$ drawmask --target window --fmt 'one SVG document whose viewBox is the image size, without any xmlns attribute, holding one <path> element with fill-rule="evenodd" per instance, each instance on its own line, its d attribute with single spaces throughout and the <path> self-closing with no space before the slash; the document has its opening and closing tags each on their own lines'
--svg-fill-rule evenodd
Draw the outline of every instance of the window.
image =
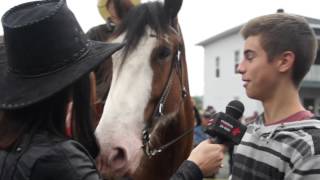
<svg viewBox="0 0 320 180">
<path fill-rule="evenodd" d="M 315 62 L 316 65 L 320 65 L 320 50 L 318 49 Z"/>
<path fill-rule="evenodd" d="M 215 74 L 218 79 L 220 76 L 220 57 L 216 57 L 215 62 Z"/>
<path fill-rule="evenodd" d="M 237 69 L 239 65 L 240 59 L 240 55 L 239 57 L 240 53 L 239 50 L 236 50 L 234 53 L 234 63 L 235 61 L 234 72 L 237 73 L 238 72 Z"/>
<path fill-rule="evenodd" d="M 320 28 L 313 28 L 314 31 L 317 36 L 320 36 Z"/>
</svg>

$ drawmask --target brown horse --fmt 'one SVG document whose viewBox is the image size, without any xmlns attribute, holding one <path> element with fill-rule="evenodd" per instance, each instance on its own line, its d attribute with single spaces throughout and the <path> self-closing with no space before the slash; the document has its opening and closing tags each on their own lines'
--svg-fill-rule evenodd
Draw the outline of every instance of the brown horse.
<svg viewBox="0 0 320 180">
<path fill-rule="evenodd" d="M 96 129 L 96 133 L 100 146 L 100 154 L 97 160 L 99 169 L 105 177 L 116 177 L 125 176 L 137 180 L 166 180 L 174 173 L 181 163 L 189 155 L 192 145 L 193 116 L 191 99 L 189 93 L 187 69 L 185 57 L 184 43 L 177 19 L 177 15 L 183 0 L 167 0 L 163 3 L 157 2 L 148 2 L 133 8 L 119 26 L 115 34 L 114 42 L 126 42 L 125 48 L 113 55 L 113 73 L 111 87 L 106 101 L 101 119 Z"/>
</svg>

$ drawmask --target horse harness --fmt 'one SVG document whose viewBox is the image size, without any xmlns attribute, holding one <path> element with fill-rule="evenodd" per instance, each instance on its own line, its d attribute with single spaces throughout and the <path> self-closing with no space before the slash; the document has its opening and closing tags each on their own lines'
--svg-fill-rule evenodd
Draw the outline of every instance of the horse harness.
<svg viewBox="0 0 320 180">
<path fill-rule="evenodd" d="M 170 90 L 171 92 L 174 76 L 176 72 L 179 78 L 181 91 L 181 98 L 179 107 L 177 112 L 179 112 L 180 108 L 184 101 L 187 96 L 187 91 L 185 86 L 184 86 L 182 77 L 183 77 L 181 57 L 182 46 L 180 43 L 171 64 L 169 77 L 163 90 L 159 100 L 153 113 L 151 117 L 151 122 L 148 121 L 145 126 L 142 132 L 142 141 L 143 143 L 142 148 L 146 156 L 150 157 L 151 158 L 166 149 L 173 144 L 180 140 L 184 137 L 192 132 L 194 128 L 189 129 L 179 136 L 175 138 L 167 143 L 157 148 L 153 148 L 150 141 L 151 137 L 150 130 L 151 130 L 153 126 L 152 125 L 157 123 L 162 117 L 166 116 L 164 113 L 164 107 L 167 101 Z"/>
</svg>

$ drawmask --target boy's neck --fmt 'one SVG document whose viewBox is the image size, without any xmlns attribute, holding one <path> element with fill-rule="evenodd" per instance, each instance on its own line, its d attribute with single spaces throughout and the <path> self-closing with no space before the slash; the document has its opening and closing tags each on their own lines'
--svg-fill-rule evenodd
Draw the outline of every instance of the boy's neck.
<svg viewBox="0 0 320 180">
<path fill-rule="evenodd" d="M 285 88 L 285 92 L 284 90 L 279 91 L 279 92 L 274 94 L 271 98 L 262 102 L 264 107 L 264 113 L 265 123 L 268 124 L 274 123 L 290 116 L 300 111 L 305 111 L 305 109 L 301 103 L 298 91 L 296 88 Z"/>
</svg>

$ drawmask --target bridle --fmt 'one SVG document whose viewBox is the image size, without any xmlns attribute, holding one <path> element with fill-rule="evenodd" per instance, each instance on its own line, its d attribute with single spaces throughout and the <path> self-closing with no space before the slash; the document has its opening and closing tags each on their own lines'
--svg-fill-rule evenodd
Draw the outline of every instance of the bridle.
<svg viewBox="0 0 320 180">
<path fill-rule="evenodd" d="M 181 58 L 182 44 L 180 43 L 175 54 L 173 59 L 171 63 L 170 72 L 168 79 L 160 97 L 160 98 L 153 113 L 151 117 L 151 121 L 148 121 L 145 126 L 142 132 L 142 144 L 143 142 L 142 148 L 146 156 L 150 157 L 151 158 L 166 149 L 173 144 L 180 140 L 184 137 L 189 134 L 193 131 L 193 128 L 189 129 L 177 137 L 165 144 L 157 148 L 152 147 L 151 142 L 150 143 L 151 136 L 150 131 L 154 125 L 158 123 L 162 118 L 166 116 L 164 113 L 164 108 L 166 104 L 168 97 L 169 94 L 172 88 L 173 81 L 175 72 L 178 75 L 180 83 L 181 94 L 179 106 L 177 112 L 179 112 L 182 105 L 184 101 L 187 96 L 187 90 L 184 84 L 182 79 L 183 75 Z M 176 34 L 180 35 L 180 33 L 179 33 L 175 30 Z"/>
</svg>

